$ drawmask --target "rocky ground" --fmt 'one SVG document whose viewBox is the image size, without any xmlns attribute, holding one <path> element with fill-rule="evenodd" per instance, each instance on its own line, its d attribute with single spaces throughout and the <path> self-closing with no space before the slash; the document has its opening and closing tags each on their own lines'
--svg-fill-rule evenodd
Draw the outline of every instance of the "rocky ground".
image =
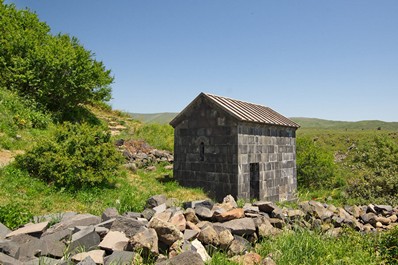
<svg viewBox="0 0 398 265">
<path fill-rule="evenodd" d="M 115 208 L 106 209 L 100 217 L 89 214 L 79 214 L 71 212 L 38 217 L 33 222 L 13 231 L 0 224 L 0 264 L 22 264 L 26 265 L 47 264 L 139 264 L 144 260 L 150 260 L 158 264 L 203 264 L 211 259 L 209 253 L 217 249 L 225 251 L 235 261 L 244 264 L 276 264 L 270 257 L 262 258 L 258 254 L 250 252 L 258 239 L 279 234 L 284 230 L 295 229 L 299 226 L 310 229 L 321 229 L 331 236 L 338 236 L 343 226 L 348 226 L 358 231 L 369 232 L 387 230 L 398 225 L 398 208 L 387 205 L 348 206 L 343 208 L 312 201 L 301 202 L 298 209 L 281 208 L 273 203 L 261 201 L 239 207 L 232 196 L 227 196 L 222 203 L 214 203 L 210 200 L 187 202 L 179 208 L 175 199 L 168 199 L 162 195 L 157 195 L 148 199 L 146 208 L 142 213 L 130 212 L 119 214 Z"/>
</svg>

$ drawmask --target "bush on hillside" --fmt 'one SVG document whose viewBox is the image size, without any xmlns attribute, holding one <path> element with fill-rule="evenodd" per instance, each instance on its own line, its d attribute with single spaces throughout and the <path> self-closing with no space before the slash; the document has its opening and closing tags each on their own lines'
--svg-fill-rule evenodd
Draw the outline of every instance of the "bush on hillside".
<svg viewBox="0 0 398 265">
<path fill-rule="evenodd" d="M 322 187 L 328 187 L 333 186 L 334 182 L 334 178 L 337 173 L 337 167 L 334 162 L 334 158 L 332 153 L 316 145 L 316 142 L 310 139 L 306 138 L 297 138 L 297 167 L 298 185 L 303 188 L 314 189 Z"/>
<path fill-rule="evenodd" d="M 386 260 L 386 264 L 398 264 L 398 227 L 395 227 L 395 228 L 385 233 L 381 234 L 380 242 L 379 243 L 379 250 L 382 257 Z"/>
<path fill-rule="evenodd" d="M 98 185 L 103 185 L 112 183 L 115 179 L 117 175 L 119 166 L 122 161 L 121 155 L 110 141 L 110 134 L 100 127 L 93 127 L 87 124 L 77 124 L 65 123 L 57 128 L 52 138 L 44 140 L 31 150 L 25 154 L 16 158 L 17 164 L 20 167 L 27 170 L 31 176 L 39 178 L 60 187 L 65 187 L 69 189 L 76 189 Z"/>
<path fill-rule="evenodd" d="M 163 125 L 159 124 L 144 124 L 135 131 L 134 137 L 137 139 L 143 139 L 152 146 L 158 149 L 164 150 L 173 151 L 174 139 L 174 129 L 170 125 L 166 124 Z"/>
<path fill-rule="evenodd" d="M 386 136 L 376 136 L 372 142 L 361 142 L 358 146 L 353 161 L 355 163 L 358 177 L 353 180 L 348 190 L 349 194 L 357 198 L 361 198 L 365 202 L 371 200 L 375 203 L 383 203 L 394 204 L 398 203 L 398 142 Z"/>
<path fill-rule="evenodd" d="M 110 70 L 106 69 L 102 62 L 95 60 L 94 54 L 83 47 L 75 37 L 71 37 L 65 34 L 52 35 L 49 26 L 45 23 L 40 21 L 36 14 L 28 10 L 18 10 L 13 4 L 7 5 L 0 1 L 0 86 L 12 91 L 16 91 L 20 95 L 33 100 L 42 107 L 54 114 L 59 120 L 68 120 L 75 117 L 67 114 L 84 104 L 98 101 L 102 102 L 111 100 L 111 89 L 110 85 L 113 81 Z"/>
</svg>

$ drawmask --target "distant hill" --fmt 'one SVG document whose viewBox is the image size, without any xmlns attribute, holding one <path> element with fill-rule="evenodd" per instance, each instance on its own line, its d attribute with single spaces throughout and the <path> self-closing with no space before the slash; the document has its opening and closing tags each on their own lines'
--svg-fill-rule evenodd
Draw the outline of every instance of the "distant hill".
<svg viewBox="0 0 398 265">
<path fill-rule="evenodd" d="M 398 122 L 387 122 L 376 120 L 368 120 L 352 122 L 348 121 L 337 121 L 314 118 L 297 117 L 293 117 L 289 119 L 291 119 L 297 123 L 300 124 L 301 128 L 307 128 L 330 129 L 334 129 L 367 130 L 377 130 L 379 127 L 383 130 L 398 130 Z M 151 123 L 166 124 L 170 122 L 178 113 L 173 113 L 168 112 L 164 113 L 154 113 L 150 114 L 134 113 L 129 114 L 135 119 L 143 122 L 144 123 Z"/>
<path fill-rule="evenodd" d="M 330 129 L 350 129 L 363 130 L 361 129 L 368 130 L 376 130 L 379 128 L 383 130 L 398 130 L 398 122 L 387 122 L 376 120 L 368 120 L 352 122 L 348 121 L 336 121 L 313 118 L 293 117 L 289 119 L 291 119 L 297 123 L 300 124 L 301 128 L 307 128 Z"/>
<path fill-rule="evenodd" d="M 170 122 L 178 113 L 172 113 L 167 112 L 163 113 L 154 113 L 150 114 L 136 113 L 129 113 L 133 118 L 134 119 L 138 120 L 144 123 L 151 123 L 166 124 Z"/>
</svg>

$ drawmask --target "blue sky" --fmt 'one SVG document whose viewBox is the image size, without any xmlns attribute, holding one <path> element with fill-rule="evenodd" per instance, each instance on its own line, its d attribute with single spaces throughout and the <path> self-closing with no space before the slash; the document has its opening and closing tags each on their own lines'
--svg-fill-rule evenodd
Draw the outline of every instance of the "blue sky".
<svg viewBox="0 0 398 265">
<path fill-rule="evenodd" d="M 289 1 L 163 0 L 153 1 L 111 0 L 7 0 L 6 3 L 15 3 L 18 8 L 28 7 L 52 28 L 53 33 L 67 33 L 78 38 L 80 42 L 110 69 L 115 77 L 112 106 L 117 109 L 138 113 L 179 112 L 201 92 L 205 92 L 269 106 L 284 115 L 290 117 L 312 117 L 335 120 L 347 120 L 351 121 L 375 119 L 398 122 L 398 0 L 373 1 L 363 0 L 326 1 L 314 0 Z"/>
</svg>

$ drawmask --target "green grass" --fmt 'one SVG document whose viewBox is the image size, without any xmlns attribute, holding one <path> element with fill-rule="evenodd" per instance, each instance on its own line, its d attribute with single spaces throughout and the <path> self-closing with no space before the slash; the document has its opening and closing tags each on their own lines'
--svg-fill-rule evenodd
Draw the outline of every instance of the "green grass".
<svg viewBox="0 0 398 265">
<path fill-rule="evenodd" d="M 31 177 L 25 172 L 17 168 L 12 164 L 0 169 L 0 201 L 0 205 L 8 205 L 15 203 L 29 210 L 32 215 L 40 215 L 69 211 L 84 212 L 100 215 L 105 208 L 110 207 L 116 207 L 120 213 L 128 211 L 135 211 L 139 212 L 143 210 L 147 199 L 151 196 L 157 194 L 164 194 L 170 197 L 176 198 L 181 202 L 190 200 L 207 198 L 205 193 L 199 189 L 189 189 L 181 187 L 172 179 L 164 177 L 171 174 L 171 170 L 165 170 L 162 165 L 158 165 L 158 170 L 152 172 L 140 171 L 136 174 L 132 174 L 126 173 L 118 178 L 114 188 L 94 188 L 84 189 L 74 192 L 70 192 L 64 189 L 59 189 L 40 180 Z"/>
<path fill-rule="evenodd" d="M 311 231 L 304 229 L 300 229 L 295 231 L 285 231 L 280 235 L 275 237 L 265 238 L 258 242 L 253 250 L 264 258 L 268 256 L 272 258 L 277 264 L 302 265 L 325 264 L 348 264 L 346 265 L 378 264 L 382 264 L 382 258 L 378 256 L 376 251 L 377 241 L 377 235 L 364 235 L 351 230 L 347 230 L 337 237 L 331 237 L 316 231 Z M 213 260 L 207 264 L 236 264 L 228 259 L 225 253 L 221 252 L 216 252 L 213 256 Z"/>
</svg>

